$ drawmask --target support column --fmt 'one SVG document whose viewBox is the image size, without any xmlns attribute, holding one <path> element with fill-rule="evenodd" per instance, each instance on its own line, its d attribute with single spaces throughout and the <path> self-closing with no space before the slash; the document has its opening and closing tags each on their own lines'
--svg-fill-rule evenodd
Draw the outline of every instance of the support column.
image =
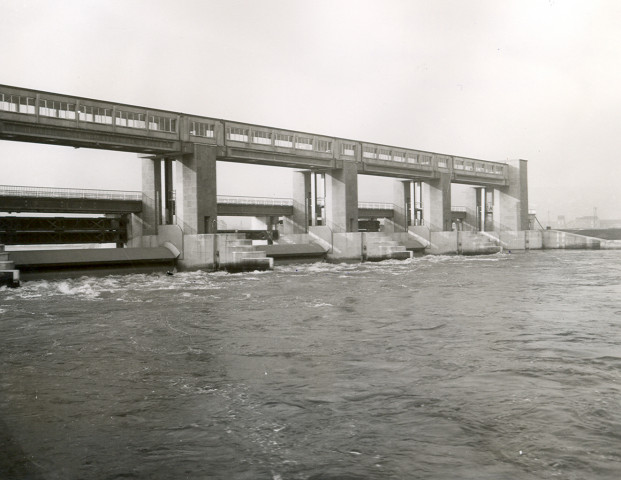
<svg viewBox="0 0 621 480">
<path fill-rule="evenodd" d="M 482 190 L 484 190 L 483 198 L 484 202 L 484 231 L 493 231 L 497 230 L 495 226 L 494 218 L 495 206 L 495 197 L 497 196 L 493 190 L 486 187 Z"/>
<path fill-rule="evenodd" d="M 485 231 L 486 227 L 486 221 L 485 187 L 476 187 L 476 210 L 477 214 L 476 231 Z"/>
<path fill-rule="evenodd" d="M 451 231 L 451 182 L 450 173 L 440 173 L 438 179 L 422 182 L 422 196 L 425 225 L 432 231 Z"/>
<path fill-rule="evenodd" d="M 528 202 L 528 191 L 527 160 L 515 160 L 508 162 L 508 186 L 494 189 L 494 209 L 493 213 L 494 227 L 496 231 L 506 230 L 513 231 L 529 230 Z"/>
<path fill-rule="evenodd" d="M 293 182 L 293 186 L 292 190 L 293 196 L 293 216 L 284 218 L 284 232 L 291 234 L 307 233 L 311 214 L 310 210 L 311 200 L 311 172 L 307 171 L 294 171 L 292 176 Z"/>
<path fill-rule="evenodd" d="M 355 162 L 347 161 L 343 161 L 343 168 L 331 170 L 326 173 L 325 188 L 325 207 L 326 225 L 330 227 L 335 233 L 354 232 L 358 232 L 358 200 L 357 177 L 357 166 Z"/>
<path fill-rule="evenodd" d="M 185 234 L 217 233 L 217 190 L 216 167 L 216 148 L 205 145 L 195 144 L 194 153 L 190 155 L 185 155 L 176 162 L 177 172 L 176 176 L 177 208 L 177 224 L 181 226 Z"/>
<path fill-rule="evenodd" d="M 422 189 L 422 182 L 418 181 L 413 181 L 411 187 L 411 196 L 413 200 L 412 210 L 411 225 L 419 226 L 424 224 L 423 200 Z"/>
<path fill-rule="evenodd" d="M 164 224 L 169 225 L 173 224 L 173 218 L 175 211 L 175 205 L 173 179 L 173 160 L 169 159 L 165 159 L 164 162 Z"/>
<path fill-rule="evenodd" d="M 397 179 L 393 181 L 393 217 L 392 221 L 394 226 L 394 232 L 402 232 L 406 231 L 411 217 L 411 210 L 413 199 L 411 196 L 411 181 L 405 181 Z"/>
<path fill-rule="evenodd" d="M 161 209 L 161 200 L 160 196 L 161 188 L 161 160 L 146 157 L 142 159 L 142 189 L 143 199 L 142 211 L 140 215 L 142 222 L 142 235 L 153 235 L 157 234 L 157 227 L 160 223 Z"/>
<path fill-rule="evenodd" d="M 310 197 L 311 199 L 309 207 L 310 213 L 310 217 L 309 226 L 317 226 L 317 207 L 318 203 L 317 180 L 317 175 L 315 172 L 311 172 L 310 177 L 310 188 L 311 192 Z"/>
<path fill-rule="evenodd" d="M 326 225 L 325 210 L 325 173 L 315 173 L 316 186 L 317 190 L 315 201 L 317 218 L 315 218 L 316 224 L 324 226 Z M 321 196 L 319 196 L 319 189 L 321 192 Z M 318 187 L 321 186 L 321 189 Z M 321 202 L 318 200 L 321 199 Z"/>
</svg>

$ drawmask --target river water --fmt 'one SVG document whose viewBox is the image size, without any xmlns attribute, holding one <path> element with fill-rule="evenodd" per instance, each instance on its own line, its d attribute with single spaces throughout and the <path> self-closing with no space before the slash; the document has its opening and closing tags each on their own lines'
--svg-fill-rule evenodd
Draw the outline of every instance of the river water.
<svg viewBox="0 0 621 480">
<path fill-rule="evenodd" d="M 20 289 L 0 289 L 0 478 L 61 479 L 497 479 L 618 479 L 621 471 L 621 251 L 542 251 L 474 257 L 428 256 L 407 261 L 354 264 L 303 264 L 278 267 L 273 272 L 236 274 L 194 272 L 165 275 L 126 275 L 24 283 Z"/>
</svg>

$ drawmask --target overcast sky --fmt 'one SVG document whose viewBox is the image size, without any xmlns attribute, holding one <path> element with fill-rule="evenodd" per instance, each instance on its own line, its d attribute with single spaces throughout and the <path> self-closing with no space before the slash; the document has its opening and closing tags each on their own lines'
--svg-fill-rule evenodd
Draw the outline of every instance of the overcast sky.
<svg viewBox="0 0 621 480">
<path fill-rule="evenodd" d="M 621 1 L 506 0 L 384 1 L 296 0 L 198 0 L 48 1 L 2 0 L 0 83 L 342 137 L 496 161 L 520 158 L 528 160 L 530 205 L 542 220 L 591 215 L 595 206 L 600 218 L 621 218 L 620 180 L 621 118 Z M 140 190 L 140 162 L 133 154 L 0 142 L 0 184 Z M 291 187 L 283 172 L 271 172 L 280 182 L 269 185 L 270 171 L 263 167 L 219 166 L 219 194 L 290 196 Z M 368 178 L 361 181 L 360 200 L 391 200 L 392 191 L 369 188 Z"/>
</svg>

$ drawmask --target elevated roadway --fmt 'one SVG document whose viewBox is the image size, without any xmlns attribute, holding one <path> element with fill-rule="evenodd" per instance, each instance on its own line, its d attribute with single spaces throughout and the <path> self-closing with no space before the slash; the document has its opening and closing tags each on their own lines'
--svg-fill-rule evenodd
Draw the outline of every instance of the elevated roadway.
<svg viewBox="0 0 621 480">
<path fill-rule="evenodd" d="M 18 186 L 0 185 L 0 212 L 20 213 L 25 212 L 99 214 L 103 213 L 114 214 L 140 213 L 142 209 L 142 192 L 133 192 L 113 190 L 103 190 Z"/>
<path fill-rule="evenodd" d="M 444 174 L 450 174 L 452 182 L 488 186 L 505 186 L 508 180 L 507 164 L 438 153 L 238 122 L 177 112 L 10 86 L 0 84 L 0 139 L 7 140 L 133 152 L 165 158 L 177 158 L 193 154 L 198 145 L 215 147 L 217 160 L 305 169 L 316 171 L 339 169 L 346 162 L 355 162 L 358 174 L 376 175 L 425 180 L 437 178 Z"/>
<path fill-rule="evenodd" d="M 33 212 L 46 213 L 114 214 L 140 213 L 142 209 L 143 196 L 141 192 L 131 191 L 80 189 L 0 185 L 0 212 L 19 213 Z M 293 212 L 293 198 L 232 196 L 219 195 L 218 200 L 218 214 L 225 216 L 291 216 Z M 360 216 L 365 217 L 392 218 L 394 205 L 390 203 L 360 202 L 358 207 Z"/>
<path fill-rule="evenodd" d="M 142 211 L 143 197 L 142 192 L 130 191 L 83 189 L 0 185 L 0 212 L 15 213 L 55 213 L 88 214 L 138 214 Z M 294 200 L 290 198 L 232 196 L 217 196 L 219 214 L 225 216 L 292 216 Z M 361 218 L 393 218 L 395 206 L 391 203 L 381 202 L 358 202 L 358 213 Z M 465 207 L 452 207 L 453 214 L 457 215 L 465 213 Z M 323 207 L 324 199 L 318 198 L 318 207 Z"/>
</svg>

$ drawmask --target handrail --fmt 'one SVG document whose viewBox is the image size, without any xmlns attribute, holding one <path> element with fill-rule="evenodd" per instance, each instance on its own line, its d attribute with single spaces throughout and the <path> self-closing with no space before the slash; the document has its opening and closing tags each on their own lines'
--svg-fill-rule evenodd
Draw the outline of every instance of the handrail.
<svg viewBox="0 0 621 480">
<path fill-rule="evenodd" d="M 133 200 L 138 201 L 142 200 L 142 192 L 132 191 L 108 190 L 63 188 L 24 186 L 20 186 L 0 185 L 0 196 L 12 196 L 58 198 L 99 199 L 122 200 Z"/>
<path fill-rule="evenodd" d="M 387 209 L 393 210 L 394 208 L 394 204 L 390 203 L 374 202 L 359 202 L 358 204 L 358 208 L 361 209 L 389 210 Z"/>
<path fill-rule="evenodd" d="M 265 197 L 255 197 L 233 196 L 229 196 L 217 195 L 217 202 L 223 204 L 252 205 L 261 205 L 284 206 L 293 206 L 293 199 L 287 198 Z"/>
<path fill-rule="evenodd" d="M 540 222 L 536 216 L 534 217 L 536 221 L 539 225 L 541 229 L 542 230 L 546 230 Z"/>
</svg>

